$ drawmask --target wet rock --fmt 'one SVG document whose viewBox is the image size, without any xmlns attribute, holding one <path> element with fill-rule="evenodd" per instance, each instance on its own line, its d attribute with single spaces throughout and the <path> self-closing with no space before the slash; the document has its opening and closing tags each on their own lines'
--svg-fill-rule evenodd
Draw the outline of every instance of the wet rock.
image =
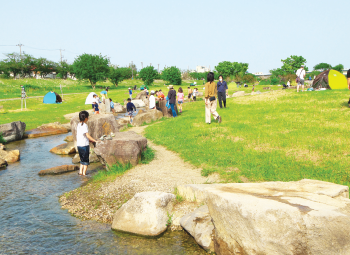
<svg viewBox="0 0 350 255">
<path fill-rule="evenodd" d="M 5 124 L 0 125 L 0 133 L 2 133 L 4 139 L 8 142 L 10 142 L 22 139 L 25 131 L 26 125 L 25 123 L 20 121 L 15 121 L 17 122 L 13 122 Z"/>
<path fill-rule="evenodd" d="M 161 100 L 157 102 L 156 103 L 157 107 L 159 107 L 160 108 L 162 112 L 164 117 L 172 117 L 172 111 L 170 107 L 169 110 L 166 106 L 166 100 Z M 176 105 L 175 103 L 175 110 L 178 116 L 178 114 L 177 103 Z"/>
<path fill-rule="evenodd" d="M 205 205 L 200 207 L 193 212 L 186 215 L 181 218 L 180 223 L 183 228 L 190 234 L 191 234 L 199 245 L 207 251 L 214 252 L 214 243 L 213 239 L 214 235 L 214 226 L 211 220 L 211 216 L 210 216 L 208 207 L 209 206 Z"/>
<path fill-rule="evenodd" d="M 225 184 L 197 185 L 184 185 L 178 188 L 179 195 L 193 197 L 195 193 L 200 194 L 208 206 L 215 228 L 215 238 L 214 245 L 216 254 L 315 254 L 319 255 L 328 254 L 350 254 L 350 234 L 348 230 L 350 226 L 350 204 L 348 187 L 326 182 L 311 180 L 303 180 L 295 182 L 280 182 Z M 190 195 L 192 187 L 194 192 Z"/>
<path fill-rule="evenodd" d="M 71 154 L 76 153 L 76 150 L 73 142 L 69 142 L 57 146 L 51 149 L 50 152 L 60 155 L 67 155 Z"/>
<path fill-rule="evenodd" d="M 79 170 L 79 166 L 73 165 L 64 165 L 60 166 L 54 167 L 44 170 L 42 170 L 37 174 L 42 175 L 56 175 L 65 173 L 74 171 Z"/>
<path fill-rule="evenodd" d="M 155 121 L 162 118 L 163 117 L 163 113 L 160 111 L 153 109 L 146 112 L 140 113 L 139 113 L 135 116 L 133 120 L 132 125 L 136 126 L 140 126 L 144 123 L 150 123 L 153 121 Z"/>
<path fill-rule="evenodd" d="M 173 206 L 172 202 L 175 198 L 174 194 L 159 192 L 146 192 L 138 193 L 118 210 L 114 216 L 112 225 L 112 229 L 145 236 L 157 236 L 163 233 L 167 229 L 168 213 L 170 214 Z"/>
<path fill-rule="evenodd" d="M 8 165 L 7 161 L 1 158 L 0 159 L 0 169 L 6 168 Z"/>
<path fill-rule="evenodd" d="M 20 154 L 19 150 L 14 150 L 8 151 L 4 150 L 0 150 L 0 158 L 1 158 L 7 162 L 8 163 L 12 163 L 16 162 L 20 160 Z"/>
<path fill-rule="evenodd" d="M 116 133 L 118 132 L 120 127 L 112 114 L 94 114 L 89 116 L 89 121 L 87 122 L 89 134 L 91 136 L 95 139 L 99 139 L 102 135 L 109 135 L 112 133 Z M 76 147 L 76 134 L 77 126 L 80 122 L 79 120 L 79 116 L 77 115 L 72 118 L 70 124 L 71 122 L 72 136 L 73 134 L 74 144 Z"/>
<path fill-rule="evenodd" d="M 143 100 L 138 99 L 140 100 L 134 99 L 131 101 L 135 106 L 137 108 L 141 108 L 146 106 L 146 105 Z"/>
<path fill-rule="evenodd" d="M 74 142 L 73 136 L 71 135 L 67 136 L 64 140 L 64 141 L 69 142 Z"/>
<path fill-rule="evenodd" d="M 133 165 L 137 165 L 141 157 L 141 152 L 145 150 L 147 145 L 147 138 L 143 137 L 132 131 L 125 132 L 120 132 L 116 133 L 112 140 L 105 140 L 97 143 L 94 151 L 103 165 L 109 164 L 107 165 L 111 166 L 118 162 L 124 164 L 129 162 Z"/>
<path fill-rule="evenodd" d="M 245 95 L 245 92 L 243 91 L 239 91 L 234 93 L 233 93 L 232 97 L 240 97 Z"/>
<path fill-rule="evenodd" d="M 80 157 L 78 153 L 76 154 L 75 155 L 72 159 L 72 163 L 75 164 L 81 163 L 80 162 Z"/>
<path fill-rule="evenodd" d="M 29 138 L 34 138 L 46 136 L 62 134 L 67 133 L 70 131 L 58 122 L 54 122 L 56 123 L 51 123 L 42 125 L 35 129 L 30 130 L 25 133 L 25 136 Z"/>
</svg>

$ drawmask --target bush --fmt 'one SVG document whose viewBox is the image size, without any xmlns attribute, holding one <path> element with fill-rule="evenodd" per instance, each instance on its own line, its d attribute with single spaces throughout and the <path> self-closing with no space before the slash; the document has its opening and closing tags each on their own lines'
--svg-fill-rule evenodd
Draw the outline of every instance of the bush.
<svg viewBox="0 0 350 255">
<path fill-rule="evenodd" d="M 3 133 L 0 133 L 0 143 L 5 144 L 7 142 L 3 137 Z"/>
<path fill-rule="evenodd" d="M 118 68 L 110 67 L 109 76 L 110 81 L 115 85 L 118 86 L 118 83 L 126 79 L 130 79 L 132 76 L 132 72 L 131 68 L 124 67 Z"/>
<path fill-rule="evenodd" d="M 154 79 L 156 79 L 158 74 L 157 70 L 155 70 L 153 66 L 149 66 L 140 70 L 139 75 L 139 76 L 143 81 L 145 84 L 146 85 L 151 85 L 153 83 Z"/>
<path fill-rule="evenodd" d="M 181 85 L 182 80 L 181 77 L 181 70 L 174 66 L 166 68 L 165 68 L 162 73 L 162 78 L 164 81 L 168 81 L 170 84 L 177 85 Z"/>
</svg>

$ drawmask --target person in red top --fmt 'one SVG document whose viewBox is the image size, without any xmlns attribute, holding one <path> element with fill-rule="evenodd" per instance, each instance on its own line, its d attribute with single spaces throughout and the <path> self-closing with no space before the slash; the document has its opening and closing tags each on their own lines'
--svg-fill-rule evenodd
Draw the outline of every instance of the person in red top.
<svg viewBox="0 0 350 255">
<path fill-rule="evenodd" d="M 158 97 L 160 100 L 164 100 L 165 98 L 164 93 L 163 95 L 162 90 L 159 90 L 158 93 Z"/>
</svg>

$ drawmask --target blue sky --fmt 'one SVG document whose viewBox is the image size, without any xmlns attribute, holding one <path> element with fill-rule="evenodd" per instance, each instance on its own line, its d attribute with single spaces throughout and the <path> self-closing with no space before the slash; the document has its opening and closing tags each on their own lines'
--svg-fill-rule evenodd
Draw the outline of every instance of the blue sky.
<svg viewBox="0 0 350 255">
<path fill-rule="evenodd" d="M 161 68 L 174 65 L 182 69 L 193 69 L 198 65 L 210 66 L 212 69 L 221 61 L 249 62 L 249 72 L 265 72 L 281 66 L 281 60 L 291 55 L 301 55 L 307 59 L 307 66 L 312 67 L 321 61 L 336 65 L 340 63 L 350 69 L 349 39 L 350 9 L 350 0 L 327 1 L 323 0 L 288 1 L 272 0 L 219 1 L 195 0 L 162 1 L 158 0 L 138 1 L 134 0 L 122 1 L 91 1 L 87 0 L 55 1 L 23 1 L 13 0 L 1 2 L 0 31 L 0 45 L 9 45 L 24 44 L 23 51 L 36 57 L 45 57 L 51 60 L 58 61 L 60 57 L 59 51 L 50 49 L 65 49 L 63 58 L 73 63 L 75 56 L 83 53 L 100 54 L 108 56 L 113 64 L 124 66 L 133 61 L 138 68 L 152 63 L 156 68 L 159 63 Z M 19 52 L 19 46 L 0 46 L 0 53 Z"/>
</svg>

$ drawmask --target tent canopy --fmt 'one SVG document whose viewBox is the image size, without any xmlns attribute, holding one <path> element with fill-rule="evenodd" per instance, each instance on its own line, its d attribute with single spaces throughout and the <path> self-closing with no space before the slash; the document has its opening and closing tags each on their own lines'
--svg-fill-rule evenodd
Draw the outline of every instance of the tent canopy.
<svg viewBox="0 0 350 255">
<path fill-rule="evenodd" d="M 312 86 L 315 89 L 319 89 L 323 88 L 330 89 L 346 89 L 348 88 L 347 81 L 345 76 L 339 72 L 331 69 L 332 70 L 327 70 L 318 75 L 314 80 Z"/>
<path fill-rule="evenodd" d="M 93 99 L 93 95 L 97 94 L 95 92 L 91 92 L 87 97 L 85 103 L 86 104 L 92 104 Z"/>
<path fill-rule="evenodd" d="M 62 98 L 55 92 L 51 92 L 53 91 L 49 92 L 45 95 L 43 99 L 43 103 L 48 104 L 53 104 L 62 103 Z"/>
</svg>

